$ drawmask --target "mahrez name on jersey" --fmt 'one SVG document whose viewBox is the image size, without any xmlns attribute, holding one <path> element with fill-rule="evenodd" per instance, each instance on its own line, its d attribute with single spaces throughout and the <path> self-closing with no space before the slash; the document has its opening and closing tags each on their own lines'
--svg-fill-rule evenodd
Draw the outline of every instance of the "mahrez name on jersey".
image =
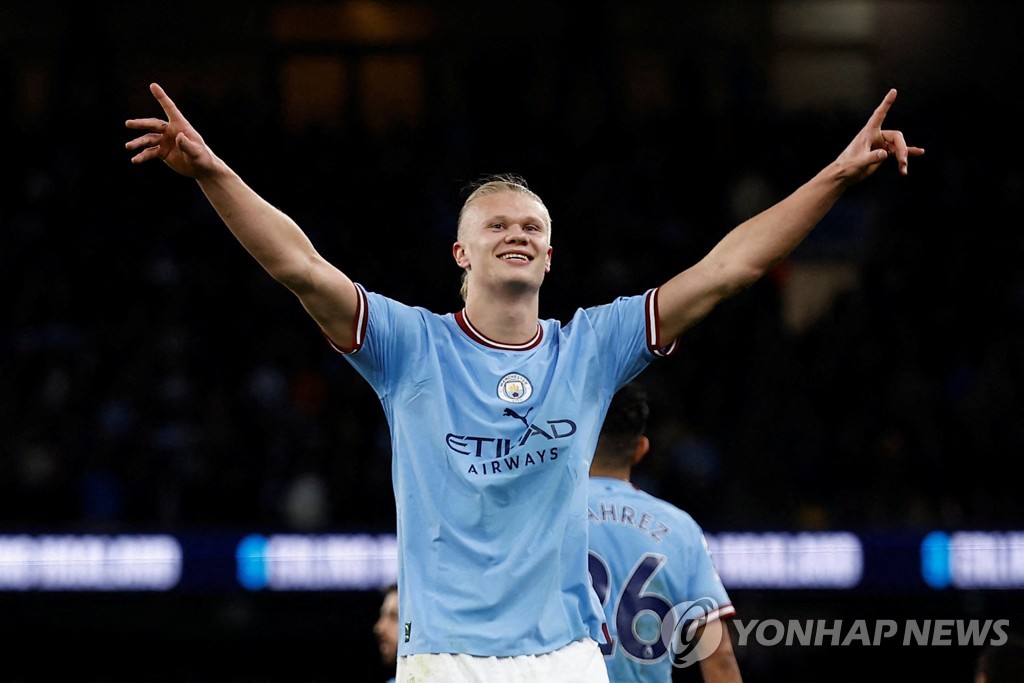
<svg viewBox="0 0 1024 683">
<path fill-rule="evenodd" d="M 591 522 L 599 524 L 606 523 L 611 523 L 633 528 L 646 534 L 656 541 L 660 541 L 671 531 L 670 527 L 663 523 L 647 512 L 639 512 L 633 507 L 624 505 L 618 508 L 614 502 L 600 502 L 597 506 L 597 513 L 593 507 L 588 508 L 588 518 Z"/>
</svg>

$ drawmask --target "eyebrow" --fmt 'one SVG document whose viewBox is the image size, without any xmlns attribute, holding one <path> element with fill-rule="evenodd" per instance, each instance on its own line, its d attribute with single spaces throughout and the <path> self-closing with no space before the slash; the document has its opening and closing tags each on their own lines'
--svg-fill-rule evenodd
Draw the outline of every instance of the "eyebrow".
<svg viewBox="0 0 1024 683">
<path fill-rule="evenodd" d="M 532 216 L 528 216 L 520 220 L 525 224 L 530 225 L 537 225 L 547 229 L 547 223 L 543 219 Z M 489 225 L 495 222 L 503 222 L 516 221 L 517 219 L 504 215 L 495 215 L 486 219 L 485 223 Z"/>
</svg>

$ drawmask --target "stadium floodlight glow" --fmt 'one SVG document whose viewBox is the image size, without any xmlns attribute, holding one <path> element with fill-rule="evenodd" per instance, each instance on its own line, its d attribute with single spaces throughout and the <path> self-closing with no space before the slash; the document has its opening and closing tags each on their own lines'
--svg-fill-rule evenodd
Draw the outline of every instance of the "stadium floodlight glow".
<svg viewBox="0 0 1024 683">
<path fill-rule="evenodd" d="M 859 584 L 863 576 L 864 554 L 862 542 L 855 534 L 846 532 L 799 532 L 793 533 L 771 532 L 730 533 L 706 534 L 716 567 L 725 585 L 731 589 L 757 588 L 762 589 L 851 589 Z"/>
<path fill-rule="evenodd" d="M 964 531 L 949 533 L 936 531 L 929 534 L 922 541 L 920 551 L 922 576 L 929 586 L 939 589 L 949 587 L 960 589 L 1019 589 L 1024 587 L 1024 532 L 1016 531 L 995 532 L 983 531 Z"/>
<path fill-rule="evenodd" d="M 182 549 L 177 539 L 166 535 L 26 535 L 0 535 L 0 591 L 165 591 L 173 589 L 181 578 L 183 559 Z"/>
<path fill-rule="evenodd" d="M 238 582 L 246 589 L 255 591 L 265 589 L 278 591 L 327 590 L 365 590 L 383 587 L 395 581 L 397 576 L 397 540 L 394 534 L 371 535 L 367 534 L 328 534 L 320 535 L 282 534 L 266 536 L 253 534 L 246 537 L 238 544 L 236 554 Z"/>
<path fill-rule="evenodd" d="M 172 534 L 0 534 L 0 592 L 232 591 L 363 591 L 385 587 L 397 578 L 397 542 L 394 534 L 361 533 L 307 534 L 217 533 Z M 728 589 L 789 590 L 813 589 L 911 591 L 932 590 L 1024 589 L 1024 531 L 963 531 L 858 535 L 842 532 L 722 532 L 705 534 L 719 573 Z"/>
</svg>

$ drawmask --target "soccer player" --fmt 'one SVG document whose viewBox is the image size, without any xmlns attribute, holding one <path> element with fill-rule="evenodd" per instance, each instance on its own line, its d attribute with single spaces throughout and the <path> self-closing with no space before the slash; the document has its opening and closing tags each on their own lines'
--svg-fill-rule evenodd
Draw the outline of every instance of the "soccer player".
<svg viewBox="0 0 1024 683">
<path fill-rule="evenodd" d="M 706 256 L 659 287 L 577 312 L 569 322 L 539 319 L 539 292 L 552 263 L 552 221 L 545 203 L 517 177 L 501 177 L 482 184 L 464 201 L 451 254 L 464 273 L 464 309 L 441 315 L 366 290 L 319 254 L 307 236 L 290 217 L 260 196 L 216 154 L 157 83 L 149 87 L 166 118 L 129 119 L 125 125 L 139 135 L 126 143 L 134 164 L 160 159 L 176 172 L 193 178 L 233 235 L 273 278 L 294 293 L 336 350 L 367 380 L 379 397 L 390 427 L 399 550 L 400 641 L 397 680 L 482 681 L 556 680 L 565 683 L 608 679 L 598 642 L 603 639 L 603 612 L 590 585 L 587 563 L 587 496 L 589 467 L 604 414 L 613 394 L 656 359 L 674 351 L 677 338 L 721 302 L 752 284 L 801 242 L 849 186 L 868 177 L 892 156 L 905 175 L 909 158 L 925 151 L 907 145 L 901 131 L 881 128 L 897 92 L 890 91 L 857 135 L 834 161 L 780 202 L 731 230 Z M 621 234 L 623 249 L 640 243 L 625 228 Z"/>
<path fill-rule="evenodd" d="M 399 609 L 397 584 L 392 584 L 384 592 L 384 596 L 380 608 L 379 616 L 373 627 L 373 632 L 377 640 L 381 661 L 383 666 L 393 671 L 397 663 L 398 640 L 399 634 Z M 387 683 L 395 683 L 393 676 Z"/>
<path fill-rule="evenodd" d="M 983 647 L 976 660 L 973 681 L 977 683 L 1022 683 L 1024 679 L 1024 634 L 1018 633 L 1011 633 L 1005 641 L 998 644 L 991 642 Z"/>
<path fill-rule="evenodd" d="M 720 621 L 736 612 L 715 568 L 701 528 L 688 513 L 635 487 L 631 482 L 632 470 L 648 452 L 650 444 L 645 432 L 650 409 L 642 386 L 630 382 L 615 394 L 607 413 L 590 470 L 589 516 L 590 571 L 592 583 L 603 605 L 611 641 L 602 646 L 611 682 L 672 682 L 673 664 L 683 667 L 699 661 L 704 683 L 738 683 L 742 681 L 728 629 Z M 693 633 L 688 633 L 687 616 L 696 620 Z"/>
</svg>

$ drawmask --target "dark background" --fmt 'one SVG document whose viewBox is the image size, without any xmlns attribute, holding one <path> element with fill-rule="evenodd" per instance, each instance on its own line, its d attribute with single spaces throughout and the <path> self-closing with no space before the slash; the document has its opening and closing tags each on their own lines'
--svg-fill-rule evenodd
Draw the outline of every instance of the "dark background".
<svg viewBox="0 0 1024 683">
<path fill-rule="evenodd" d="M 653 396 L 652 449 L 635 482 L 688 510 L 707 529 L 1020 529 L 1024 512 L 1012 463 L 1024 446 L 1024 273 L 1021 262 L 1021 10 L 1016 3 L 864 1 L 845 2 L 549 3 L 396 2 L 6 3 L 0 8 L 0 137 L 6 169 L 0 204 L 0 532 L 112 532 L 232 528 L 301 531 L 394 530 L 387 427 L 373 391 L 325 343 L 310 318 L 234 241 L 193 183 L 154 163 L 134 168 L 125 149 L 125 118 L 161 115 L 146 86 L 159 81 L 207 140 L 257 191 L 298 220 L 322 253 L 369 289 L 440 312 L 458 310 L 458 270 L 449 256 L 463 186 L 486 172 L 523 173 L 552 211 L 555 254 L 540 314 L 566 320 L 576 308 L 654 287 L 701 257 L 730 227 L 789 193 L 839 153 L 891 86 L 901 92 L 886 122 L 929 151 L 901 178 L 891 165 L 849 192 L 790 260 L 686 334 L 677 357 L 659 362 L 640 377 Z M 81 651 L 80 679 L 115 680 L 122 656 L 144 654 L 127 680 L 204 680 L 212 665 L 191 666 L 204 652 L 221 668 L 210 680 L 378 680 L 370 632 L 381 596 L 371 593 L 299 596 L 0 596 L 4 640 Z M 1012 618 L 1021 612 L 1018 592 L 905 596 L 742 592 L 733 596 L 745 619 L 805 612 L 859 618 Z M 801 680 L 801 671 L 853 675 L 887 670 L 870 648 L 829 648 L 819 651 L 738 652 L 749 680 Z M 966 681 L 976 651 L 902 648 L 891 653 L 907 672 Z M 23 656 L 24 673 L 68 660 Z M 292 671 L 269 668 L 271 654 L 300 661 Z"/>
</svg>

